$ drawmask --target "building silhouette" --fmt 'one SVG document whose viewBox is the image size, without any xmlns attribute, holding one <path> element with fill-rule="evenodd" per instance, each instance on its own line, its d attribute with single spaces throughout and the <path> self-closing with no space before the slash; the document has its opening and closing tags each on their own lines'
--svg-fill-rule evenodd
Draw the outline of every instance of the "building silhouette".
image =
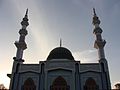
<svg viewBox="0 0 120 90">
<path fill-rule="evenodd" d="M 19 39 L 20 40 L 15 42 L 15 47 L 16 45 L 17 49 L 16 57 L 12 58 L 14 59 L 13 64 L 12 73 L 7 75 L 10 77 L 10 90 L 111 90 L 111 86 L 110 82 L 109 71 L 107 61 L 105 57 L 104 51 L 104 47 L 106 43 L 107 42 L 103 39 L 102 38 L 102 34 L 103 30 L 99 27 L 100 21 L 96 14 L 95 9 L 93 9 L 94 14 L 93 17 L 93 22 L 94 28 L 93 32 L 96 38 L 94 45 L 94 49 L 95 47 L 98 51 L 99 60 L 98 63 L 80 63 L 79 61 L 75 61 L 74 57 L 72 55 L 71 51 L 66 48 L 61 46 L 59 47 L 54 48 L 49 54 L 46 60 L 47 61 L 41 61 L 37 64 L 24 64 L 23 56 L 23 52 L 26 48 L 27 50 L 27 45 L 25 41 L 25 36 L 27 35 L 27 31 L 26 29 L 29 24 L 28 21 L 28 8 L 25 15 L 26 16 L 22 19 L 24 20 L 21 22 L 22 27 L 19 32 L 20 35 Z"/>
</svg>

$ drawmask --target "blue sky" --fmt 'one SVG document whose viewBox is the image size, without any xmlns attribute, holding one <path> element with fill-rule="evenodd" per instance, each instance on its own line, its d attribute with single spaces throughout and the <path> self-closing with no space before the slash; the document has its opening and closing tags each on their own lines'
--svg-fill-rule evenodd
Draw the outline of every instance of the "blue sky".
<svg viewBox="0 0 120 90">
<path fill-rule="evenodd" d="M 120 36 L 120 29 L 119 31 L 120 23 L 120 0 L 0 0 L 0 34 L 0 61 L 1 65 L 0 66 L 0 83 L 4 83 L 8 88 L 9 83 L 9 79 L 6 75 L 7 73 L 11 73 L 12 65 L 13 62 L 12 57 L 14 57 L 16 53 L 16 48 L 14 45 L 14 41 L 18 40 L 19 36 L 18 32 L 21 27 L 20 23 L 25 13 L 26 8 L 30 9 L 29 10 L 29 22 L 30 24 L 27 29 L 29 33 L 26 37 L 26 41 L 28 45 L 28 47 L 26 51 L 25 49 L 24 55 L 25 63 L 39 63 L 39 61 L 45 60 L 52 49 L 59 46 L 59 41 L 61 37 L 63 42 L 63 44 L 62 45 L 70 50 L 73 54 L 76 60 L 78 60 L 82 62 L 96 62 L 98 61 L 97 50 L 93 48 L 95 37 L 92 32 L 93 32 L 92 17 L 93 17 L 92 8 L 94 7 L 96 8 L 96 12 L 99 17 L 101 21 L 100 27 L 104 30 L 102 35 L 103 37 L 107 42 L 105 49 L 106 58 L 108 61 L 112 86 L 117 82 L 120 82 L 120 71 L 118 70 L 120 67 L 119 62 L 120 64 L 120 53 L 119 48 L 120 50 L 120 44 L 119 40 Z"/>
</svg>

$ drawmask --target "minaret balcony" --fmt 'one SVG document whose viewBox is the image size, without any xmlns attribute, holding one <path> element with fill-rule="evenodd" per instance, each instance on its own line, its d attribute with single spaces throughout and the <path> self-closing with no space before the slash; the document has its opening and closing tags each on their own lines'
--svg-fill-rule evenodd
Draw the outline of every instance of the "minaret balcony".
<svg viewBox="0 0 120 90">
<path fill-rule="evenodd" d="M 94 48 L 99 49 L 100 48 L 104 48 L 104 47 L 106 43 L 106 41 L 105 40 L 99 41 L 96 40 L 94 44 Z"/>
<path fill-rule="evenodd" d="M 103 32 L 101 28 L 99 27 L 98 27 L 94 29 L 93 33 L 96 34 L 100 33 L 101 34 Z"/>
<path fill-rule="evenodd" d="M 25 49 L 27 48 L 27 44 L 25 42 L 21 42 L 15 41 L 15 43 L 14 43 L 18 49 L 26 50 Z"/>
<path fill-rule="evenodd" d="M 25 37 L 28 33 L 26 29 L 20 29 L 19 34 L 21 35 L 25 35 Z"/>
</svg>

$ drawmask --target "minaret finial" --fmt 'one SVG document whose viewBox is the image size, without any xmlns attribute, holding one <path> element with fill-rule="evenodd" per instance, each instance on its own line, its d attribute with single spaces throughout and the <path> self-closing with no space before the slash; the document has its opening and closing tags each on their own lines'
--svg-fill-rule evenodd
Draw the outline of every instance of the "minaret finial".
<svg viewBox="0 0 120 90">
<path fill-rule="evenodd" d="M 96 13 L 95 8 L 93 8 L 93 14 L 94 12 L 93 18 L 93 22 L 92 22 L 95 27 L 98 27 L 100 23 L 100 21 Z"/>
<path fill-rule="evenodd" d="M 28 13 L 28 7 L 26 10 L 26 14 L 25 15 L 29 14 Z"/>
<path fill-rule="evenodd" d="M 60 47 L 62 47 L 62 39 L 60 37 Z"/>
<path fill-rule="evenodd" d="M 94 7 L 93 10 L 94 16 L 96 16 L 96 12 Z"/>
<path fill-rule="evenodd" d="M 28 7 L 26 10 L 25 17 L 23 18 L 28 18 Z"/>
<path fill-rule="evenodd" d="M 21 23 L 22 27 L 26 29 L 27 26 L 29 25 L 28 20 L 28 9 L 27 7 L 25 15 L 22 22 Z"/>
</svg>

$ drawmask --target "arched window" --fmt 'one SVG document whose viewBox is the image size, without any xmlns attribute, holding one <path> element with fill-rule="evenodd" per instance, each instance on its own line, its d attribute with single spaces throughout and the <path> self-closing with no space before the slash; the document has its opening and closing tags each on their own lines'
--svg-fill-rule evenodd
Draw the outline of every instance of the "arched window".
<svg viewBox="0 0 120 90">
<path fill-rule="evenodd" d="M 31 79 L 33 78 L 28 78 L 24 83 L 23 88 L 22 86 L 22 90 L 36 90 L 36 87 L 33 80 Z"/>
<path fill-rule="evenodd" d="M 52 86 L 50 86 L 50 90 L 70 90 L 70 88 L 67 84 L 67 83 L 63 77 L 60 76 L 56 78 L 53 82 Z"/>
<path fill-rule="evenodd" d="M 99 90 L 99 88 L 94 79 L 90 78 L 88 78 L 85 83 L 84 90 Z"/>
</svg>

